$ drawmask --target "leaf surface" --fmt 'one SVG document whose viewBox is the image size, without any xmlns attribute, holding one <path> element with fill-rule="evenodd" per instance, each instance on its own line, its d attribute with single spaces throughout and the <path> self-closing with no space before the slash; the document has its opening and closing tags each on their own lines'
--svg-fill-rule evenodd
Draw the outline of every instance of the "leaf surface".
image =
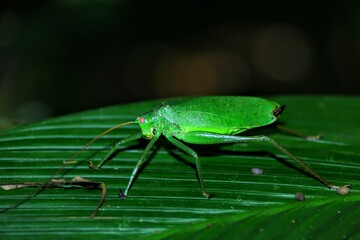
<svg viewBox="0 0 360 240">
<path fill-rule="evenodd" d="M 271 99 L 287 106 L 279 121 L 288 127 L 309 134 L 323 134 L 323 138 L 318 141 L 309 141 L 282 133 L 270 127 L 250 131 L 245 134 L 267 134 L 305 162 L 335 185 L 351 184 L 354 188 L 348 196 L 340 196 L 303 172 L 285 156 L 266 144 L 241 144 L 206 146 L 190 146 L 199 154 L 203 168 L 203 174 L 206 190 L 216 196 L 209 201 L 201 196 L 194 165 L 191 158 L 162 139 L 156 145 L 131 189 L 126 200 L 119 199 L 118 193 L 126 187 L 129 177 L 148 141 L 144 139 L 126 144 L 99 170 L 89 169 L 86 162 L 90 160 L 96 163 L 102 159 L 113 143 L 140 130 L 136 125 L 128 125 L 109 133 L 97 141 L 75 159 L 78 163 L 67 165 L 55 176 L 63 161 L 69 160 L 73 154 L 95 136 L 116 124 L 132 120 L 138 115 L 151 109 L 162 101 L 153 101 L 103 108 L 53 119 L 39 123 L 21 126 L 3 132 L 0 136 L 0 183 L 35 182 L 45 182 L 54 177 L 70 180 L 76 176 L 107 184 L 107 197 L 97 217 L 90 218 L 100 198 L 101 190 L 71 189 L 46 189 L 19 206 L 0 214 L 0 236 L 16 239 L 32 238 L 47 239 L 56 237 L 71 238 L 93 238 L 118 237 L 129 239 L 147 238 L 158 239 L 165 237 L 180 239 L 192 236 L 210 239 L 226 236 L 265 239 L 288 237 L 292 239 L 327 239 L 332 236 L 356 239 L 360 237 L 357 229 L 359 225 L 360 143 L 360 97 L 312 96 L 279 96 Z M 34 193 L 35 189 L 19 189 L 6 191 L 0 189 L 0 208 L 5 209 Z M 295 192 L 304 192 L 306 200 L 302 202 L 294 201 Z M 253 175 L 250 170 L 255 167 L 263 169 L 263 175 Z"/>
</svg>

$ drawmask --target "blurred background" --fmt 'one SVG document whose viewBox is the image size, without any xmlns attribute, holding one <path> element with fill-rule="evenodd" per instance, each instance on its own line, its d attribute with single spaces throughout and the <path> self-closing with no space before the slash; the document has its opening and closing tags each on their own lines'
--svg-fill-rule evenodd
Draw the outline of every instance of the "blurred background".
<svg viewBox="0 0 360 240">
<path fill-rule="evenodd" d="M 197 95 L 264 95 L 287 94 L 360 94 L 360 1 L 285 1 L 281 4 L 270 1 L 200 1 L 98 0 L 72 0 L 32 1 L 0 0 L 0 114 L 3 119 L 15 119 L 29 122 L 98 107 L 157 98 Z"/>
</svg>

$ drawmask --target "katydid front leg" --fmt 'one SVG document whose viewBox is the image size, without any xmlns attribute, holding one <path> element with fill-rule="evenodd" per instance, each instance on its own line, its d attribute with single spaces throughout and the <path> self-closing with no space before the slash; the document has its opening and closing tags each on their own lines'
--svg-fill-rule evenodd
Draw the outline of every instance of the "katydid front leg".
<svg viewBox="0 0 360 240">
<path fill-rule="evenodd" d="M 150 151 L 154 144 L 159 138 L 161 135 L 162 134 L 157 134 L 152 138 L 146 147 L 144 151 L 138 161 L 132 173 L 127 186 L 124 192 L 120 193 L 120 198 L 124 199 L 125 198 L 127 197 L 128 192 L 134 181 L 138 171 L 141 167 L 143 163 L 143 161 Z"/>
<path fill-rule="evenodd" d="M 139 139 L 143 137 L 142 133 L 137 133 L 119 141 L 120 142 L 115 143 L 110 150 L 102 160 L 96 165 L 93 164 L 92 161 L 89 161 L 88 164 L 89 168 L 96 169 L 97 169 L 101 168 L 104 163 L 109 160 L 109 157 L 117 151 L 121 145 L 126 143 L 129 142 Z"/>
<path fill-rule="evenodd" d="M 124 192 L 123 191 L 120 195 L 121 198 L 126 198 L 129 190 L 133 183 L 138 171 L 142 165 L 145 158 L 151 149 L 154 144 L 158 139 L 161 135 L 159 134 L 153 137 L 146 147 L 142 154 L 138 160 L 136 165 L 132 173 L 127 186 Z M 121 145 L 138 139 L 143 138 L 143 137 L 142 133 L 137 133 L 120 141 L 113 145 L 109 152 L 106 155 L 101 161 L 98 165 L 95 165 L 90 161 L 88 165 L 90 168 L 97 169 L 101 168 L 102 166 L 108 159 Z"/>
</svg>

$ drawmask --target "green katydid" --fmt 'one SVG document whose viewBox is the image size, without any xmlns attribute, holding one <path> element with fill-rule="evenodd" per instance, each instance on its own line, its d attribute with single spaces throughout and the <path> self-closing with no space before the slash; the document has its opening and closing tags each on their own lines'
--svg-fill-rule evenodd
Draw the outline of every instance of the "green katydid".
<svg viewBox="0 0 360 240">
<path fill-rule="evenodd" d="M 340 189 L 326 180 L 307 165 L 271 138 L 265 135 L 253 136 L 244 136 L 236 135 L 247 130 L 268 125 L 276 121 L 286 106 L 280 105 L 276 102 L 256 97 L 216 96 L 205 96 L 175 101 L 171 103 L 163 103 L 161 106 L 139 116 L 133 121 L 120 124 L 102 133 L 87 144 L 81 151 L 91 144 L 97 139 L 116 128 L 129 124 L 138 124 L 141 130 L 141 132 L 121 140 L 112 146 L 110 150 L 99 164 L 95 165 L 89 161 L 89 167 L 94 168 L 100 168 L 121 145 L 134 140 L 142 138 L 150 140 L 133 170 L 126 188 L 121 194 L 121 198 L 126 198 L 138 172 L 151 149 L 162 134 L 175 146 L 191 156 L 195 161 L 198 178 L 202 195 L 210 199 L 211 195 L 205 191 L 201 163 L 197 153 L 185 144 L 195 144 L 245 143 L 264 142 L 268 143 L 292 159 L 302 167 L 305 171 L 331 189 Z M 349 189 L 351 187 L 346 184 L 343 188 Z"/>
<path fill-rule="evenodd" d="M 138 124 L 142 132 L 140 132 L 121 140 L 112 146 L 110 150 L 98 165 L 89 162 L 89 167 L 94 168 L 100 168 L 121 145 L 142 138 L 149 139 L 150 141 L 140 157 L 131 175 L 125 191 L 121 193 L 120 198 L 126 198 L 138 172 L 151 149 L 161 135 L 165 136 L 171 143 L 192 157 L 195 161 L 197 173 L 201 191 L 205 197 L 209 198 L 213 196 L 205 191 L 202 174 L 201 162 L 196 152 L 185 143 L 196 144 L 244 143 L 264 142 L 268 143 L 292 159 L 302 167 L 305 171 L 331 189 L 335 189 L 338 194 L 345 195 L 349 193 L 351 186 L 347 185 L 340 187 L 333 185 L 317 173 L 307 165 L 271 138 L 265 135 L 251 136 L 241 136 L 236 134 L 255 128 L 268 125 L 275 122 L 283 111 L 285 107 L 280 105 L 276 102 L 256 97 L 214 96 L 208 97 L 199 97 L 174 101 L 170 103 L 163 103 L 161 106 L 139 116 L 133 121 L 122 123 L 108 129 L 90 141 L 69 160 L 64 162 L 63 166 L 54 174 L 49 178 L 48 182 L 37 184 L 30 184 L 30 186 L 39 186 L 41 189 L 30 195 L 25 199 L 8 208 L 0 210 L 1 213 L 17 207 L 46 188 L 53 187 L 53 182 L 57 180 L 51 178 L 56 176 L 66 164 L 75 163 L 74 159 L 83 151 L 94 142 L 111 131 L 125 125 L 132 124 Z M 83 184 L 94 186 L 98 189 L 101 185 L 102 193 L 101 198 L 94 212 L 90 217 L 95 217 L 105 198 L 106 192 L 106 187 L 104 183 L 93 182 L 88 180 L 82 180 L 79 185 Z M 288 132 L 310 139 L 314 139 L 313 137 L 303 135 L 293 131 Z M 2 188 L 14 188 L 14 184 L 5 184 Z M 25 183 L 25 187 L 29 187 L 28 183 Z M 15 184 L 17 189 L 20 184 Z"/>
</svg>

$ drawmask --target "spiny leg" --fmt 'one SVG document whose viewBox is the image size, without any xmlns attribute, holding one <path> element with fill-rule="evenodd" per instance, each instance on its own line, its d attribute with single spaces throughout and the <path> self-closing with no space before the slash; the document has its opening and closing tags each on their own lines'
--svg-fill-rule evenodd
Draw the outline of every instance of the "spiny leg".
<svg viewBox="0 0 360 240">
<path fill-rule="evenodd" d="M 194 158 L 195 160 L 197 172 L 199 179 L 202 195 L 210 199 L 212 196 L 212 195 L 206 192 L 204 188 L 202 173 L 202 170 L 201 163 L 196 152 L 189 147 L 184 144 L 176 139 L 169 135 L 165 137 L 173 144 Z"/>
<path fill-rule="evenodd" d="M 332 189 L 337 189 L 340 187 L 335 186 L 329 182 L 303 162 L 288 151 L 274 140 L 268 137 L 263 135 L 257 136 L 241 136 L 225 135 L 213 133 L 205 132 L 191 132 L 187 133 L 184 139 L 185 142 L 201 144 L 206 144 L 229 143 L 240 143 L 263 142 L 267 142 L 280 151 L 288 156 L 296 162 L 306 171 L 312 176 L 317 179 L 329 188 Z M 345 186 L 350 187 L 349 184 Z"/>
<path fill-rule="evenodd" d="M 149 152 L 154 144 L 158 139 L 160 136 L 160 134 L 158 134 L 153 137 L 148 144 L 142 154 L 138 160 L 136 165 L 132 173 L 127 186 L 124 192 L 120 194 L 120 198 L 126 198 L 129 190 L 132 185 L 134 180 L 136 176 L 138 171 L 142 165 L 144 160 L 146 156 Z"/>
<path fill-rule="evenodd" d="M 126 143 L 129 142 L 142 138 L 142 133 L 138 133 L 133 135 L 132 135 L 119 141 L 120 142 L 115 143 L 107 154 L 97 165 L 94 165 L 90 160 L 88 164 L 88 165 L 90 168 L 97 169 L 101 168 L 102 166 L 108 159 L 121 145 Z"/>
</svg>

